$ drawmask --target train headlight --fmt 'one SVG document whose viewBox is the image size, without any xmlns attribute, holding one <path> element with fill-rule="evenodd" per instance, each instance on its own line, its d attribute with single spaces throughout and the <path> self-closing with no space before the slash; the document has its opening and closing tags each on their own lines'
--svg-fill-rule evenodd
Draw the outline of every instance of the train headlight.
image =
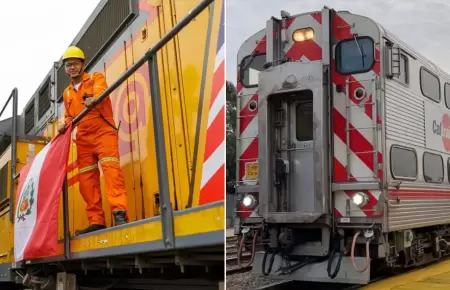
<svg viewBox="0 0 450 290">
<path fill-rule="evenodd" d="M 366 205 L 368 201 L 368 198 L 366 194 L 362 192 L 356 192 L 352 197 L 352 202 L 356 205 L 360 207 L 362 207 Z"/>
<path fill-rule="evenodd" d="M 252 195 L 247 195 L 243 198 L 242 203 L 243 205 L 247 207 L 250 207 L 256 204 L 256 200 L 254 196 Z"/>
<path fill-rule="evenodd" d="M 293 36 L 292 37 L 295 42 L 301 42 L 309 40 L 313 38 L 314 36 L 314 30 L 311 28 L 305 28 L 301 29 L 298 29 L 293 32 Z"/>
</svg>

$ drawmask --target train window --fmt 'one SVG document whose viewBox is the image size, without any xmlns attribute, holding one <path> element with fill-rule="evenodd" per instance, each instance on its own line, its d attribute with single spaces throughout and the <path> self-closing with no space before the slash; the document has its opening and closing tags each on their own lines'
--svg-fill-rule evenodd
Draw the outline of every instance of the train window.
<svg viewBox="0 0 450 290">
<path fill-rule="evenodd" d="M 450 158 L 448 158 L 447 165 L 447 170 L 448 180 L 450 183 Z"/>
<path fill-rule="evenodd" d="M 418 168 L 417 165 L 417 156 L 416 152 L 412 149 L 395 145 L 391 146 L 390 154 L 391 174 L 394 179 L 401 180 L 415 180 L 417 177 Z"/>
<path fill-rule="evenodd" d="M 296 138 L 299 141 L 310 141 L 314 139 L 313 136 L 313 95 L 311 90 L 305 90 L 305 99 L 298 103 L 296 106 Z"/>
<path fill-rule="evenodd" d="M 444 91 L 445 103 L 447 108 L 450 109 L 450 85 L 449 83 L 445 83 L 444 87 Z"/>
<path fill-rule="evenodd" d="M 337 71 L 341 74 L 349 74 L 362 73 L 371 70 L 374 63 L 374 41 L 369 37 L 358 37 L 349 39 L 339 42 L 336 48 L 336 63 Z"/>
<path fill-rule="evenodd" d="M 425 152 L 423 155 L 423 172 L 425 181 L 431 183 L 442 183 L 444 179 L 444 174 L 443 159 L 441 155 L 433 154 L 434 153 Z"/>
<path fill-rule="evenodd" d="M 252 87 L 258 87 L 258 80 L 259 72 L 261 72 L 266 61 L 266 54 L 259 54 L 257 55 L 250 55 L 245 57 L 242 61 L 240 65 L 240 75 L 241 73 L 240 80 L 242 85 L 247 88 Z"/>
<path fill-rule="evenodd" d="M 400 74 L 396 79 L 401 82 L 405 84 L 408 84 L 409 82 L 409 67 L 407 55 L 401 54 L 400 59 Z"/>
<path fill-rule="evenodd" d="M 440 82 L 438 77 L 430 72 L 430 71 L 423 67 L 421 67 L 420 72 L 420 85 L 422 93 L 424 96 L 438 103 L 439 103 L 441 98 L 440 93 Z"/>
</svg>

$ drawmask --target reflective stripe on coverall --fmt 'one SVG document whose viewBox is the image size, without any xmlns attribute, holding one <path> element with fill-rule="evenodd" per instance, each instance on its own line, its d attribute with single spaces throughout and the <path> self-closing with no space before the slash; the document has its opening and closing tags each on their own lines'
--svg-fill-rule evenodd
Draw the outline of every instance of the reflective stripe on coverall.
<svg viewBox="0 0 450 290">
<path fill-rule="evenodd" d="M 79 171 L 79 181 L 80 191 L 87 205 L 86 211 L 89 221 L 89 225 L 96 224 L 105 225 L 105 217 L 102 205 L 100 182 L 100 173 L 97 164 L 100 162 L 104 176 L 106 185 L 106 194 L 112 211 L 127 209 L 127 201 L 124 178 L 120 163 L 118 147 L 118 133 L 111 125 L 115 126 L 113 115 L 111 100 L 108 96 L 85 116 L 80 121 L 77 126 L 76 140 L 77 150 L 77 160 Z M 72 84 L 67 87 L 64 92 L 65 118 L 66 125 L 71 122 L 72 118 L 81 113 L 85 108 L 83 97 L 86 94 L 95 98 L 101 95 L 107 87 L 106 79 L 103 74 L 96 72 L 91 75 L 84 73 L 82 82 L 77 92 Z M 102 117 L 106 118 L 106 122 Z"/>
</svg>

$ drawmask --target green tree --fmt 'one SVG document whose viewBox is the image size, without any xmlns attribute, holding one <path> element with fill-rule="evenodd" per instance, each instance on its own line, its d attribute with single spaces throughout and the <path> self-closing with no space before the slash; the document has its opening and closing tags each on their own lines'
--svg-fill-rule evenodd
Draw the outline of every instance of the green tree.
<svg viewBox="0 0 450 290">
<path fill-rule="evenodd" d="M 236 173 L 236 135 L 237 111 L 236 113 L 237 92 L 235 86 L 230 81 L 226 81 L 226 109 L 227 107 L 226 116 L 226 162 L 227 176 L 226 181 L 231 182 L 235 181 Z"/>
</svg>

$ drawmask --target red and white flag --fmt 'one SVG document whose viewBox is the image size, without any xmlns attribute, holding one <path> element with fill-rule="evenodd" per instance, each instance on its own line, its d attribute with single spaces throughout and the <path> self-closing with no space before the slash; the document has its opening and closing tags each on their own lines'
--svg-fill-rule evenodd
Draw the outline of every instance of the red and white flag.
<svg viewBox="0 0 450 290">
<path fill-rule="evenodd" d="M 21 170 L 19 183 L 17 191 L 14 230 L 14 253 L 16 262 L 37 258 L 53 256 L 57 254 L 58 229 L 58 221 L 59 207 L 63 183 L 66 176 L 71 137 L 71 125 L 64 134 L 59 135 L 48 144 L 36 155 L 34 159 Z"/>
</svg>

